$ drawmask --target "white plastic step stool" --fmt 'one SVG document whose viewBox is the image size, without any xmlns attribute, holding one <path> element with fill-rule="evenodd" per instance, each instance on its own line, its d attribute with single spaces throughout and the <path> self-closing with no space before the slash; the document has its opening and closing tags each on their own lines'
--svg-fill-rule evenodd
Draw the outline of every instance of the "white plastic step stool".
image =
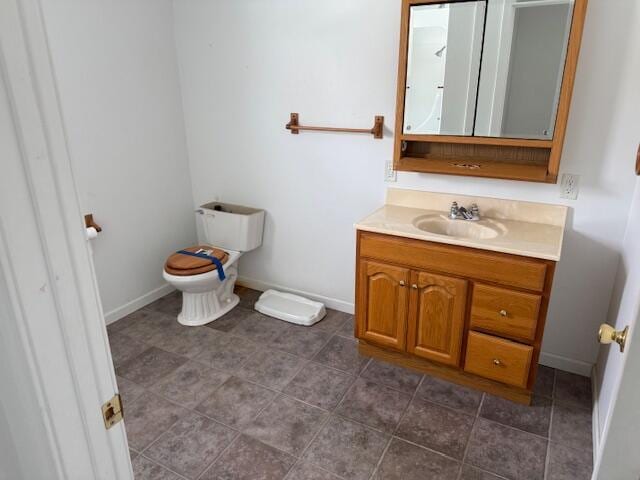
<svg viewBox="0 0 640 480">
<path fill-rule="evenodd" d="M 326 310 L 324 304 L 293 294 L 281 292 L 274 290 L 266 290 L 259 298 L 254 307 L 259 312 L 272 317 L 295 324 L 306 326 L 310 326 L 321 320 L 326 314 Z"/>
</svg>

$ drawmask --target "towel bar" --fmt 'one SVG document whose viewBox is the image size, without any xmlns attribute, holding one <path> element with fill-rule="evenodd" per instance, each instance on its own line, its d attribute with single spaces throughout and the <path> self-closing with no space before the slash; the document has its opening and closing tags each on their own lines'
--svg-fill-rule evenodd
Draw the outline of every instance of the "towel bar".
<svg viewBox="0 0 640 480">
<path fill-rule="evenodd" d="M 372 134 L 376 140 L 383 138 L 384 116 L 374 116 L 374 126 L 369 129 L 346 128 L 334 127 L 310 126 L 304 126 L 299 124 L 299 113 L 291 113 L 290 122 L 285 125 L 286 129 L 290 130 L 292 134 L 298 134 L 300 130 L 321 131 L 336 132 L 363 133 Z"/>
</svg>

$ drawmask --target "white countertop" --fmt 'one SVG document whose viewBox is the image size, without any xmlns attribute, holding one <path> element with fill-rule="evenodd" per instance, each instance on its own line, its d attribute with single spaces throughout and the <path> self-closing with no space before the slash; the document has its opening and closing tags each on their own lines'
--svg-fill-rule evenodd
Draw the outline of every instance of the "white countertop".
<svg viewBox="0 0 640 480">
<path fill-rule="evenodd" d="M 389 189 L 386 204 L 356 224 L 355 228 L 359 230 L 474 248 L 556 261 L 560 259 L 567 209 L 563 206 L 479 197 L 473 197 L 398 189 Z M 448 207 L 454 199 L 463 207 L 475 202 L 479 206 L 481 217 L 480 222 L 472 222 L 499 232 L 494 238 L 469 238 L 434 233 L 420 229 L 413 224 L 417 219 L 426 218 L 436 219 L 440 222 L 468 222 L 464 220 L 447 220 Z"/>
</svg>

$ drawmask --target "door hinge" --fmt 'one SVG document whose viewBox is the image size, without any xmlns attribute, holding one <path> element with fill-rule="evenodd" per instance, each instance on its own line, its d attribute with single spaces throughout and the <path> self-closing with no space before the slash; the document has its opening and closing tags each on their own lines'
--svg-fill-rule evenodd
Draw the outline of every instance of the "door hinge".
<svg viewBox="0 0 640 480">
<path fill-rule="evenodd" d="M 123 419 L 123 411 L 121 399 L 120 394 L 115 394 L 111 399 L 102 405 L 102 414 L 106 429 L 108 429 L 119 422 Z"/>
</svg>

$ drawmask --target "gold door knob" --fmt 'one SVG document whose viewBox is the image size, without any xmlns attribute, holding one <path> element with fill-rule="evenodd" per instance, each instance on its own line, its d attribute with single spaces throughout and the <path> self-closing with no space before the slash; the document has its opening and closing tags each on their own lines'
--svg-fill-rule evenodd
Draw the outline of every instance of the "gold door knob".
<svg viewBox="0 0 640 480">
<path fill-rule="evenodd" d="M 412 284 L 412 288 L 414 289 L 418 289 L 418 288 L 417 284 Z"/>
<path fill-rule="evenodd" d="M 399 283 L 400 286 L 403 287 L 405 286 L 405 281 L 401 280 Z"/>
<path fill-rule="evenodd" d="M 499 311 L 500 316 L 505 317 L 509 314 L 508 313 L 506 310 L 503 309 Z"/>
<path fill-rule="evenodd" d="M 493 359 L 493 364 L 497 366 L 500 366 L 502 363 L 499 359 L 495 358 L 497 359 Z"/>
<path fill-rule="evenodd" d="M 598 339 L 601 344 L 610 344 L 614 342 L 618 343 L 620 350 L 620 352 L 624 352 L 625 345 L 628 333 L 629 327 L 627 326 L 621 331 L 617 331 L 611 326 L 607 324 L 602 324 L 599 329 L 598 335 Z"/>
</svg>

